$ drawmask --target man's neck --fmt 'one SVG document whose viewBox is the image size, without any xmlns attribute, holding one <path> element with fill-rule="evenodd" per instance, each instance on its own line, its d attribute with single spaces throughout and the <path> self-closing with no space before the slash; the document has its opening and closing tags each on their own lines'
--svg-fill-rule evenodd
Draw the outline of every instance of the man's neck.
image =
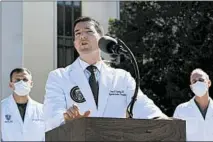
<svg viewBox="0 0 213 142">
<path fill-rule="evenodd" d="M 196 101 L 199 105 L 202 110 L 206 109 L 208 106 L 209 102 L 209 98 L 208 91 L 204 96 L 200 97 L 197 97 L 196 95 L 195 99 Z"/>
<path fill-rule="evenodd" d="M 18 96 L 18 95 L 14 93 L 13 96 L 14 99 L 16 103 L 23 104 L 27 103 L 28 101 L 28 95 L 24 96 Z"/>
<path fill-rule="evenodd" d="M 96 64 L 97 62 L 101 61 L 101 57 L 99 56 L 80 56 L 81 61 L 82 60 L 90 65 Z"/>
</svg>

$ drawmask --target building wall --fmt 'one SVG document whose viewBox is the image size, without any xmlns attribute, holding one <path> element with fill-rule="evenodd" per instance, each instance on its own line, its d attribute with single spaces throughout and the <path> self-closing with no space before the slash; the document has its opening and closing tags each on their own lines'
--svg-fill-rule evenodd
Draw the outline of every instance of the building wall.
<svg viewBox="0 0 213 142">
<path fill-rule="evenodd" d="M 1 45 L 0 56 L 1 54 L 0 65 L 1 82 L 0 92 L 3 98 L 10 95 L 11 91 L 8 87 L 9 79 L 9 75 L 10 71 L 16 67 L 23 66 L 27 68 L 32 72 L 33 76 L 34 86 L 31 93 L 31 97 L 35 100 L 43 103 L 43 99 L 45 92 L 45 86 L 48 75 L 49 72 L 57 67 L 57 2 L 39 2 L 33 1 L 17 2 L 13 2 L 2 2 L 1 11 L 2 16 L 1 27 Z M 108 26 L 108 22 L 109 18 L 118 18 L 119 14 L 118 10 L 119 8 L 118 2 L 104 2 L 98 1 L 88 2 L 82 1 L 82 16 L 90 16 L 96 19 L 103 25 L 105 32 L 107 32 Z"/>
<path fill-rule="evenodd" d="M 1 37 L 2 33 L 1 30 L 2 32 L 2 4 L 0 0 L 0 78 L 4 77 L 3 76 L 2 71 L 2 43 L 1 41 L 2 39 L 1 40 L 2 36 Z M 2 79 L 0 79 L 0 96 L 2 99 Z M 1 113 L 1 105 L 0 107 L 0 115 Z M 0 135 L 1 140 L 2 138 L 1 133 Z M 1 128 L 1 124 L 0 122 L 0 126 Z"/>
<path fill-rule="evenodd" d="M 8 86 L 9 80 L 9 75 L 12 69 L 22 66 L 23 60 L 22 61 L 23 45 L 23 33 L 22 35 L 23 27 L 22 29 L 23 23 L 23 13 L 22 9 L 23 5 L 21 2 L 9 2 L 3 1 L 5 2 L 1 2 L 1 50 L 0 54 L 1 58 L 1 69 L 0 67 L 1 73 L 1 86 L 0 91 L 2 98 L 4 98 L 12 93 Z"/>
<path fill-rule="evenodd" d="M 108 32 L 108 22 L 110 18 L 118 18 L 119 20 L 120 14 L 119 9 L 120 11 L 119 5 L 119 1 L 106 1 L 98 0 L 96 1 L 83 1 L 82 4 L 82 16 L 90 16 L 98 21 L 103 27 L 105 34 Z M 103 52 L 102 51 L 101 56 L 105 59 L 111 59 L 109 58 L 111 57 Z"/>
<path fill-rule="evenodd" d="M 92 17 L 101 23 L 103 26 L 105 33 L 109 32 L 108 31 L 108 20 L 111 18 L 119 18 L 119 1 L 82 1 L 82 15 L 85 16 L 90 16 Z"/>
<path fill-rule="evenodd" d="M 3 97 L 2 90 L 2 82 L 3 84 L 2 76 L 3 78 L 2 69 L 2 31 L 1 33 L 2 29 L 2 4 L 0 1 L 0 14 L 1 12 L 0 17 L 0 79 L 1 77 L 0 82 L 0 97 L 2 98 Z"/>
<path fill-rule="evenodd" d="M 33 79 L 34 85 L 31 93 L 31 97 L 36 100 L 43 103 L 43 97 L 45 93 L 45 86 L 48 75 L 50 71 L 56 68 L 56 20 L 56 2 L 32 2 L 23 2 L 23 32 L 24 38 L 23 43 L 24 47 L 23 54 L 23 65 L 31 71 L 33 75 Z"/>
</svg>

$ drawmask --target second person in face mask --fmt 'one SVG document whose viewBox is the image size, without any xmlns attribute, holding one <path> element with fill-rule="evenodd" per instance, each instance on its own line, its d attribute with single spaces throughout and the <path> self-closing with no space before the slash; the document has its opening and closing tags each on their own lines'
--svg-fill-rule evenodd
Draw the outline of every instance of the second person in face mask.
<svg viewBox="0 0 213 142">
<path fill-rule="evenodd" d="M 31 99 L 29 95 L 30 92 L 33 84 L 32 81 L 32 76 L 30 72 L 30 71 L 25 68 L 15 68 L 10 74 L 10 81 L 9 86 L 11 90 L 12 88 L 13 94 L 1 101 L 1 132 L 2 140 L 5 141 L 43 141 L 45 138 L 45 127 L 43 119 L 43 105 Z"/>
<path fill-rule="evenodd" d="M 195 95 L 189 102 L 183 103 L 178 106 L 177 107 L 174 113 L 173 117 L 181 119 L 186 120 L 186 135 L 187 141 L 213 141 L 213 102 L 209 95 L 209 87 L 211 86 L 211 82 L 208 75 L 201 69 L 196 69 L 192 71 L 190 78 L 190 87 L 192 91 Z"/>
</svg>

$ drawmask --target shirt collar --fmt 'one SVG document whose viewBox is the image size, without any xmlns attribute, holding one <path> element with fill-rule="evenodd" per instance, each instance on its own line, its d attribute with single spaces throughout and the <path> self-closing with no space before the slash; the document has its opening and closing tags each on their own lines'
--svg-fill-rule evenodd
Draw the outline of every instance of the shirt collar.
<svg viewBox="0 0 213 142">
<path fill-rule="evenodd" d="M 84 61 L 79 58 L 79 62 L 81 67 L 82 67 L 83 71 L 85 71 L 85 69 L 89 66 L 91 65 L 89 64 L 88 63 Z M 102 61 L 100 61 L 95 64 L 93 65 L 97 67 L 98 71 L 102 70 L 101 69 L 102 63 Z"/>
</svg>

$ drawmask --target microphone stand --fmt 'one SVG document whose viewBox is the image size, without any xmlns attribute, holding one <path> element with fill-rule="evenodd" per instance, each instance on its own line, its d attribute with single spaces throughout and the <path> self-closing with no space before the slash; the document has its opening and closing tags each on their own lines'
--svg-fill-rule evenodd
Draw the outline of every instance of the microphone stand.
<svg viewBox="0 0 213 142">
<path fill-rule="evenodd" d="M 136 78 L 135 76 L 136 84 L 135 91 L 131 101 L 127 107 L 127 110 L 126 110 L 128 114 L 128 116 L 126 117 L 133 118 L 133 111 L 134 103 L 136 102 L 137 98 L 138 90 L 140 86 L 140 75 L 138 65 L 136 60 L 132 52 L 131 51 L 123 41 L 118 38 L 117 37 L 118 44 L 119 46 L 119 43 L 124 46 L 121 47 L 124 47 L 126 51 L 127 54 L 123 54 L 124 56 L 128 56 L 127 55 L 131 57 L 129 58 L 133 64 L 135 74 Z"/>
</svg>

